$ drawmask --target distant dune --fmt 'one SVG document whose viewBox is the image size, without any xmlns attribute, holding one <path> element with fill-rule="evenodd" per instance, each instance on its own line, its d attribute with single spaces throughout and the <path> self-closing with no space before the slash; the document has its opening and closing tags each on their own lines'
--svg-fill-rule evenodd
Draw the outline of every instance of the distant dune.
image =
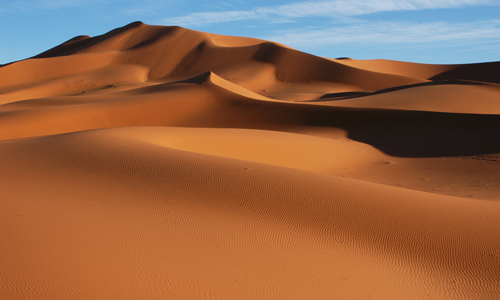
<svg viewBox="0 0 500 300">
<path fill-rule="evenodd" d="M 176 27 L 156 26 L 135 22 L 97 37 L 77 36 L 34 57 L 0 66 L 0 299 L 500 299 L 500 62 L 460 65 L 431 65 L 394 61 L 320 58 L 273 42 L 250 38 L 223 36 Z"/>
</svg>

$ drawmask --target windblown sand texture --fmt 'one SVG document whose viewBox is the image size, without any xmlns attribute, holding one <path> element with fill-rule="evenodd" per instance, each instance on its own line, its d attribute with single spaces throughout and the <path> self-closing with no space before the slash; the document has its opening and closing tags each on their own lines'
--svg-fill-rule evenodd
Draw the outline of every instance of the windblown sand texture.
<svg viewBox="0 0 500 300">
<path fill-rule="evenodd" d="M 35 57 L 0 66 L 0 299 L 500 299 L 500 67 L 500 62 L 462 65 L 429 65 L 383 60 L 364 61 L 315 57 L 276 43 L 256 39 L 222 36 L 173 27 L 151 26 L 136 22 L 97 37 L 79 36 Z"/>
</svg>

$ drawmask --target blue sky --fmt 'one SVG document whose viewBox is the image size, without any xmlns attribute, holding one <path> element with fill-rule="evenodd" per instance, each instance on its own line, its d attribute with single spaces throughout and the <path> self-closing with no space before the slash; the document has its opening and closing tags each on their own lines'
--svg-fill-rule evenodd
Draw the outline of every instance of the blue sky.
<svg viewBox="0 0 500 300">
<path fill-rule="evenodd" d="M 33 56 L 78 35 L 98 35 L 127 24 L 139 20 L 151 25 L 179 25 L 187 28 L 221 34 L 253 37 L 276 41 L 315 55 L 329 57 L 349 57 L 357 59 L 372 59 L 379 58 L 428 63 L 468 63 L 492 61 L 500 61 L 500 0 L 350 0 L 314 1 L 248 1 L 234 0 L 230 1 L 134 0 L 0 0 L 0 65 Z"/>
</svg>

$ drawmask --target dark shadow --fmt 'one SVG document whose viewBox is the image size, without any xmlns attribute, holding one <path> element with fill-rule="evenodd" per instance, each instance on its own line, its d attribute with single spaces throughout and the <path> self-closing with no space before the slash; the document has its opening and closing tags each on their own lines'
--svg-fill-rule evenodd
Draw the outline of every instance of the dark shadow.
<svg viewBox="0 0 500 300">
<path fill-rule="evenodd" d="M 335 108 L 325 110 L 323 107 L 323 111 L 319 111 L 312 114 L 310 121 L 313 125 L 338 127 L 347 130 L 350 139 L 369 144 L 390 155 L 404 157 L 433 157 L 478 155 L 500 153 L 500 115 L 462 114 L 415 111 L 369 109 Z"/>
<path fill-rule="evenodd" d="M 305 101 L 303 102 L 319 102 L 324 101 L 339 100 L 352 98 L 361 97 L 372 93 L 370 92 L 357 91 L 354 91 L 350 92 L 346 92 L 332 93 L 326 94 L 317 99 Z"/>
<path fill-rule="evenodd" d="M 172 82 L 166 83 L 169 84 L 188 83 L 197 84 L 201 84 L 207 81 L 208 77 L 210 77 L 211 73 L 211 71 L 207 71 L 207 72 L 202 73 L 193 77 L 188 78 L 188 79 Z"/>
<path fill-rule="evenodd" d="M 425 86 L 444 85 L 484 85 L 484 83 L 472 81 L 456 79 L 452 79 L 446 80 L 427 82 L 407 85 L 393 87 L 373 92 L 361 92 L 357 91 L 353 92 L 331 93 L 324 95 L 318 99 L 306 101 L 303 102 L 317 102 L 348 99 L 357 98 L 361 97 L 386 93 L 407 89 L 412 88 Z"/>
<path fill-rule="evenodd" d="M 182 27 L 176 26 L 167 26 L 169 27 L 164 27 L 155 32 L 155 34 L 149 38 L 138 44 L 133 46 L 126 50 L 132 50 L 141 48 L 152 44 L 159 40 L 161 38 L 165 36 L 170 34 L 176 30 L 180 29 Z"/>
<path fill-rule="evenodd" d="M 445 80 L 458 79 L 478 81 L 494 83 L 500 83 L 500 62 L 486 62 L 488 63 L 469 64 L 461 65 L 451 70 L 441 73 L 429 79 L 433 80 Z"/>
<path fill-rule="evenodd" d="M 232 127 L 284 131 L 288 131 L 292 128 L 315 127 L 323 127 L 340 128 L 346 130 L 350 139 L 370 145 L 392 156 L 403 157 L 442 157 L 483 155 L 500 153 L 500 115 L 470 114 L 380 109 L 353 108 L 311 105 L 304 103 L 280 103 L 240 100 L 231 104 L 232 110 L 219 115 L 211 122 L 220 124 L 220 127 Z"/>
</svg>

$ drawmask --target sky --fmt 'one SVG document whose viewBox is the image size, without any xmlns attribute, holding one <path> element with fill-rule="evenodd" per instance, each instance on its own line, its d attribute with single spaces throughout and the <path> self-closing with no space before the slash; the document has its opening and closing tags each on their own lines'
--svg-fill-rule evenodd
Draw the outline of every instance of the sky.
<svg viewBox="0 0 500 300">
<path fill-rule="evenodd" d="M 278 42 L 308 53 L 329 58 L 348 57 L 356 59 L 388 59 L 423 63 L 452 64 L 500 61 L 500 0 L 359 0 L 303 1 L 241 1 L 137 0 L 0 0 L 0 65 L 33 56 L 79 35 L 96 36 L 135 21 L 140 21 L 152 25 L 176 25 L 196 30 L 220 34 L 253 37 Z"/>
</svg>

